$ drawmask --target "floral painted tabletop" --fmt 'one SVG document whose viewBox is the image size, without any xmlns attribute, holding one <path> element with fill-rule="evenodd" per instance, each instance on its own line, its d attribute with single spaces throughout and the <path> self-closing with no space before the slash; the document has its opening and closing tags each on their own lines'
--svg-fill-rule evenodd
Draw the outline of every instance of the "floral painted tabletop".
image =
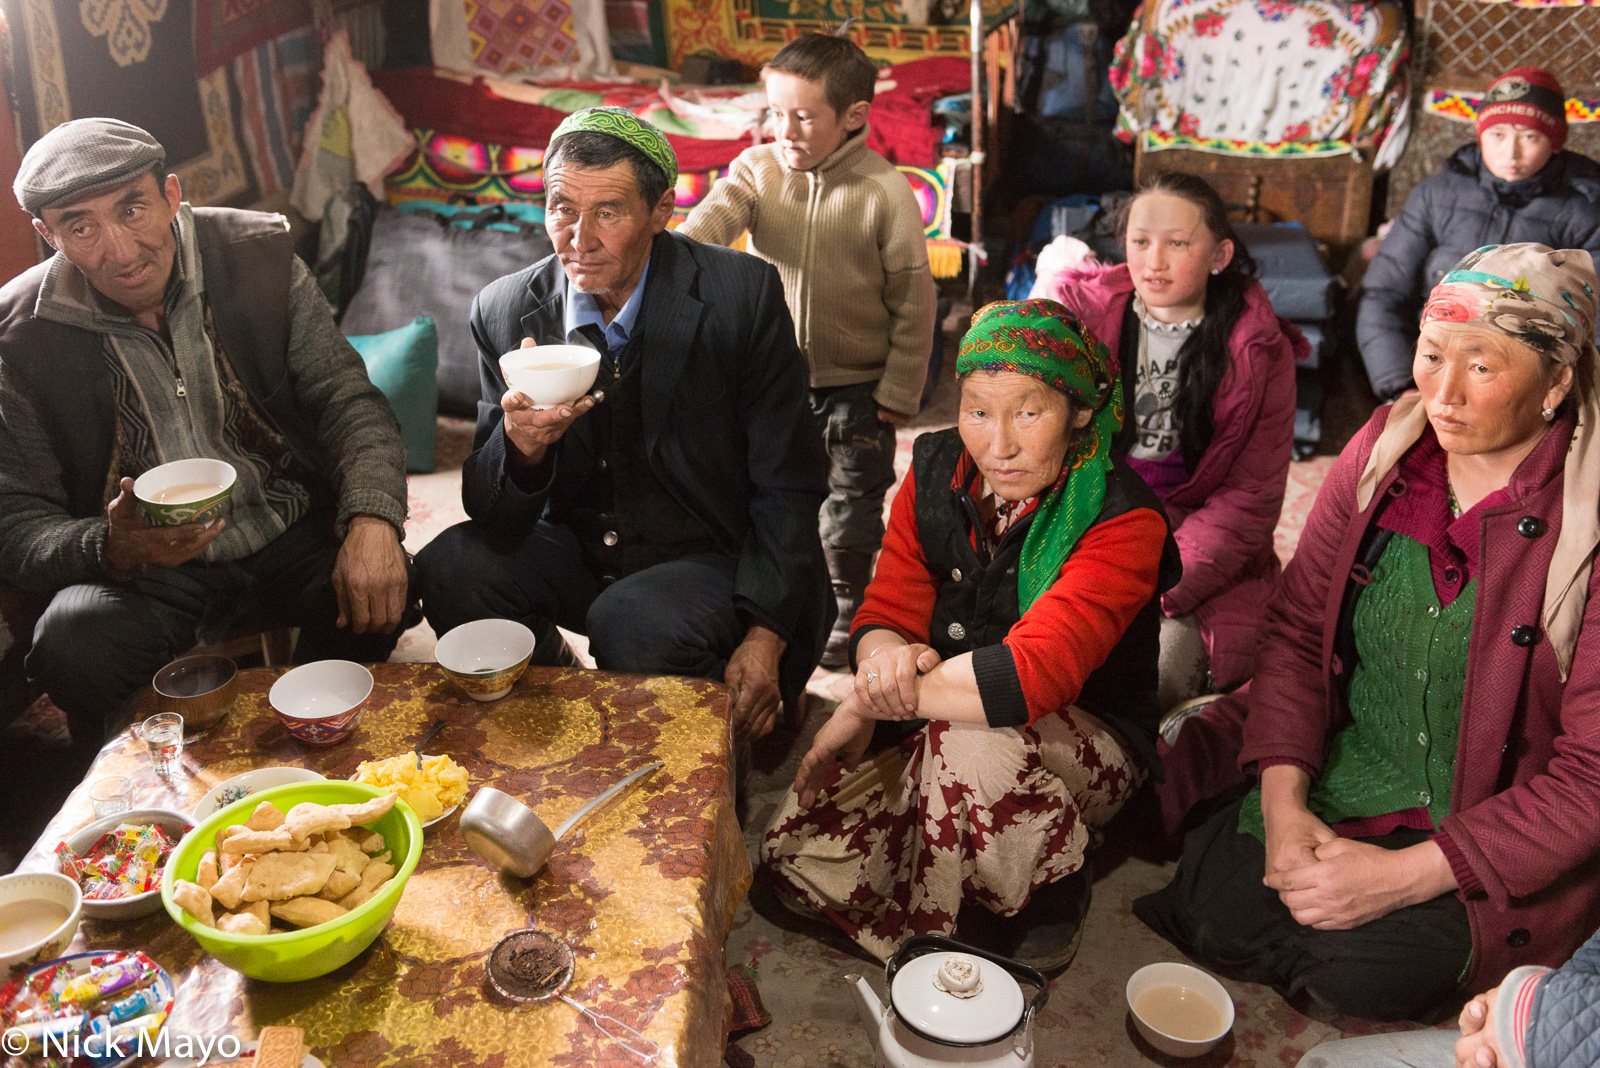
<svg viewBox="0 0 1600 1068">
<path fill-rule="evenodd" d="M 327 749 L 309 749 L 288 735 L 267 703 L 267 691 L 283 669 L 242 671 L 239 697 L 230 717 L 185 744 L 182 773 L 169 784 L 155 777 L 143 745 L 127 732 L 110 743 L 18 869 L 52 869 L 54 845 L 92 819 L 87 783 L 110 773 L 134 778 L 134 806 L 190 810 L 214 785 L 252 768 L 291 764 L 347 779 L 361 762 L 408 752 L 436 718 L 449 724 L 428 746 L 429 754 L 447 754 L 469 771 L 469 793 L 489 784 L 522 800 L 553 827 L 630 771 L 657 760 L 666 764 L 581 823 L 532 881 L 502 876 L 470 852 L 453 814 L 427 830 L 422 856 L 388 928 L 368 950 L 330 976 L 280 985 L 247 979 L 211 958 L 164 914 L 120 924 L 85 919 L 70 951 L 143 948 L 169 971 L 179 988 L 168 1032 L 207 1038 L 230 1034 L 251 1040 L 262 1025 L 287 1024 L 304 1028 L 311 1051 L 328 1065 L 409 1068 L 560 1066 L 638 1067 L 641 1060 L 602 1036 L 578 1011 L 559 1001 L 518 1008 L 497 999 L 484 980 L 487 952 L 506 932 L 532 925 L 570 941 L 578 960 L 567 996 L 640 1030 L 661 1048 L 656 1066 L 715 1066 L 722 1060 L 729 1011 L 723 945 L 751 873 L 734 811 L 723 687 L 700 680 L 533 668 L 499 701 L 479 704 L 464 697 L 435 664 L 374 665 L 375 689 L 358 728 L 347 741 Z"/>
</svg>

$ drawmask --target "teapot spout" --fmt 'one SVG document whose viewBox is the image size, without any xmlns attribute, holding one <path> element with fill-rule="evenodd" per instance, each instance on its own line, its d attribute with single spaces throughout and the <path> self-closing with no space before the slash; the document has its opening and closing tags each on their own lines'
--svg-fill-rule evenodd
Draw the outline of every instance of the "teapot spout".
<svg viewBox="0 0 1600 1068">
<path fill-rule="evenodd" d="M 872 1037 L 875 1045 L 883 1015 L 883 1004 L 866 979 L 857 974 L 851 973 L 844 976 L 851 984 L 851 991 L 864 1027 Z"/>
</svg>

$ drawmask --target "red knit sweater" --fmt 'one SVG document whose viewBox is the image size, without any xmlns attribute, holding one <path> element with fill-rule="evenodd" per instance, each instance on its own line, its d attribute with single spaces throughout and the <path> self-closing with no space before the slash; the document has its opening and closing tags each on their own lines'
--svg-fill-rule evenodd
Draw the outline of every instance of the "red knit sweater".
<svg viewBox="0 0 1600 1068">
<path fill-rule="evenodd" d="M 1027 610 L 1005 636 L 1027 703 L 1030 723 L 1074 703 L 1086 678 L 1105 660 L 1155 591 L 1167 526 L 1156 511 L 1142 507 L 1089 528 L 1074 547 L 1055 582 Z M 925 644 L 941 577 L 929 572 L 916 523 L 914 474 L 909 472 L 892 503 L 890 518 L 873 579 L 852 625 L 852 632 L 869 625 L 893 630 L 910 642 Z"/>
</svg>

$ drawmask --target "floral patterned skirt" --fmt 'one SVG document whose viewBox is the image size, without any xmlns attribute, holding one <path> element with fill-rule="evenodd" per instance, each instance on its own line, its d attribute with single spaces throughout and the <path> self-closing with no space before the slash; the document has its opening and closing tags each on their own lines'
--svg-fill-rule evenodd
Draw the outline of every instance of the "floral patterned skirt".
<svg viewBox="0 0 1600 1068">
<path fill-rule="evenodd" d="M 926 932 L 953 934 L 961 904 L 973 901 L 1003 915 L 1013 915 L 1025 905 L 1035 889 L 1080 869 L 1093 832 L 1112 818 L 1138 786 L 1144 774 L 1109 731 L 1089 714 L 1073 708 L 1018 729 L 935 722 L 845 773 L 841 768 L 810 809 L 800 809 L 798 795 L 791 789 L 763 838 L 762 860 L 786 893 L 826 916 L 869 952 L 886 960 L 907 937 Z"/>
</svg>

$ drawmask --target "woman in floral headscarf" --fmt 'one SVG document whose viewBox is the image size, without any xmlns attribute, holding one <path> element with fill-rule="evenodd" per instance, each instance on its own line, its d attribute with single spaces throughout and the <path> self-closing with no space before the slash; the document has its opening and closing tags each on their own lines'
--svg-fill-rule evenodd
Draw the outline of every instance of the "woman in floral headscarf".
<svg viewBox="0 0 1600 1068">
<path fill-rule="evenodd" d="M 1413 369 L 1418 389 L 1380 411 L 1343 452 L 1321 492 L 1267 619 L 1267 633 L 1249 690 L 1223 699 L 1248 705 L 1237 763 L 1260 783 L 1189 834 L 1173 884 L 1135 903 L 1136 914 L 1191 957 L 1226 974 L 1367 1019 L 1432 1019 L 1522 964 L 1561 964 L 1595 927 L 1600 904 L 1594 861 L 1600 850 L 1600 582 L 1591 564 L 1600 536 L 1600 409 L 1595 392 L 1596 277 L 1589 252 L 1521 244 L 1480 248 L 1449 271 L 1426 304 Z"/>
<path fill-rule="evenodd" d="M 1094 832 L 1114 815 L 1154 764 L 1159 610 L 1153 595 L 1176 581 L 1177 555 L 1158 501 L 1143 481 L 1108 451 L 1123 415 L 1119 376 L 1104 346 L 1054 300 L 994 303 L 979 311 L 959 351 L 961 395 L 957 429 L 923 435 L 915 444 L 912 469 L 895 500 L 876 573 L 851 631 L 854 688 L 818 734 L 764 840 L 763 855 L 786 904 L 827 918 L 880 958 L 912 934 L 958 931 L 962 937 L 1045 968 L 1064 966 L 1075 949 L 1090 882 L 1084 854 Z M 858 766 L 876 731 L 881 751 Z"/>
</svg>

